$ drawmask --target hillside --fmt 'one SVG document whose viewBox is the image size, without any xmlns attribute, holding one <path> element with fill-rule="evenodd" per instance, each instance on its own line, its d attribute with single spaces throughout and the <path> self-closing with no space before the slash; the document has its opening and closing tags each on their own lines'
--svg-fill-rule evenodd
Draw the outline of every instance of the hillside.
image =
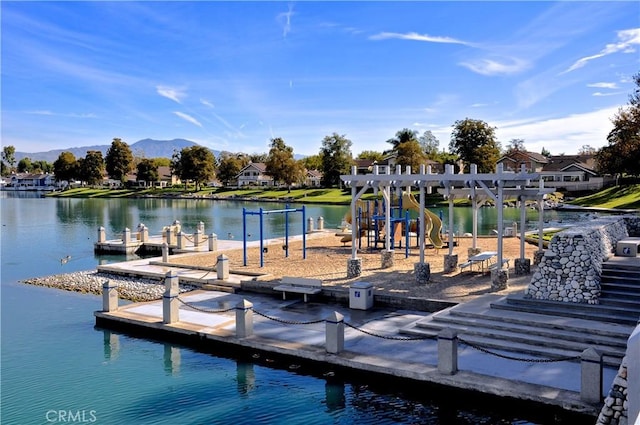
<svg viewBox="0 0 640 425">
<path fill-rule="evenodd" d="M 640 184 L 632 184 L 634 185 L 616 186 L 609 188 L 588 196 L 578 198 L 568 203 L 576 205 L 587 207 L 614 208 L 619 209 L 640 209 Z"/>
<path fill-rule="evenodd" d="M 163 140 L 157 140 L 146 138 L 129 145 L 135 156 L 143 156 L 147 158 L 152 158 L 161 157 L 170 158 L 175 150 L 180 150 L 186 147 L 197 146 L 195 142 L 183 139 Z M 26 153 L 28 152 L 15 152 L 16 161 L 20 161 L 23 158 L 28 157 L 33 161 L 42 160 L 53 162 L 57 159 L 62 152 L 71 152 L 77 158 L 86 156 L 87 151 L 94 150 L 98 150 L 102 152 L 104 157 L 111 144 L 101 145 L 77 147 L 73 147 L 62 149 L 57 149 L 44 152 Z M 219 151 L 212 151 L 217 158 Z"/>
</svg>

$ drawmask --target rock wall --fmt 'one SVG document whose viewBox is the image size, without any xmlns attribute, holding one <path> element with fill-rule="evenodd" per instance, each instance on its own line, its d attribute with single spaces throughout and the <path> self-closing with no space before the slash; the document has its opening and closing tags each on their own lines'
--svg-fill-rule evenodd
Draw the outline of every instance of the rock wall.
<svg viewBox="0 0 640 425">
<path fill-rule="evenodd" d="M 624 238 L 628 237 L 628 233 L 625 219 L 618 217 L 606 217 L 590 221 L 588 225 L 573 227 L 558 233 L 553 237 L 544 255 L 525 292 L 525 297 L 529 298 L 579 303 L 599 304 L 600 292 L 600 279 L 602 268 L 602 262 L 607 260 L 612 253 L 617 241 Z"/>
<path fill-rule="evenodd" d="M 633 216 L 625 216 L 623 217 L 630 237 L 640 237 L 640 216 L 637 215 Z"/>
<path fill-rule="evenodd" d="M 605 398 L 603 406 L 597 420 L 596 425 L 626 425 L 628 422 L 628 396 L 627 373 L 627 358 L 625 355 L 620 366 L 616 377 L 615 377 L 607 397 Z"/>
</svg>

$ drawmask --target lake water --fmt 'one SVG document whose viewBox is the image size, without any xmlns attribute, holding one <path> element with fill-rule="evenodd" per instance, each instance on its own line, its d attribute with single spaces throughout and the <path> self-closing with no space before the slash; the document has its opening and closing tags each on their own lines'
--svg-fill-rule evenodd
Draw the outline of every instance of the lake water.
<svg viewBox="0 0 640 425">
<path fill-rule="evenodd" d="M 145 223 L 153 235 L 177 218 L 190 233 L 201 220 L 207 233 L 214 232 L 224 238 L 228 233 L 241 238 L 242 206 L 253 210 L 282 208 L 278 205 L 203 200 L 51 199 L 24 193 L 0 192 L 1 222 L 1 424 L 87 423 L 108 424 L 498 424 L 550 423 L 552 416 L 544 412 L 516 413 L 503 406 L 497 409 L 479 399 L 453 400 L 448 394 L 420 388 L 416 391 L 385 382 L 364 381 L 346 377 L 327 377 L 324 370 L 289 370 L 287 365 L 272 366 L 247 359 L 228 358 L 222 353 L 201 353 L 188 348 L 129 336 L 95 328 L 92 312 L 101 308 L 101 297 L 24 285 L 18 281 L 31 277 L 94 269 L 99 262 L 123 260 L 116 256 L 94 256 L 93 247 L 98 227 L 104 226 L 113 237 L 127 227 L 134 229 L 140 223 Z M 323 215 L 326 227 L 338 227 L 347 207 L 308 207 L 307 215 L 316 218 Z M 266 237 L 282 235 L 282 220 L 269 218 Z M 299 233 L 301 218 L 291 217 L 291 234 Z M 72 258 L 65 265 L 59 260 L 68 255 Z"/>
</svg>

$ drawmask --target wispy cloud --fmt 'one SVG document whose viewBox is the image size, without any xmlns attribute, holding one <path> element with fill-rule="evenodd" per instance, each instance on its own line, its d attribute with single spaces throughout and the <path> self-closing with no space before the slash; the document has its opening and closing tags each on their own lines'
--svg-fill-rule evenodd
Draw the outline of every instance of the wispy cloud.
<svg viewBox="0 0 640 425">
<path fill-rule="evenodd" d="M 618 95 L 624 93 L 619 91 L 617 92 L 609 92 L 605 93 L 601 92 L 594 92 L 592 95 L 592 96 L 597 97 L 602 97 Z"/>
<path fill-rule="evenodd" d="M 458 44 L 472 46 L 472 43 L 449 37 L 437 36 L 431 36 L 427 34 L 419 34 L 415 32 L 405 33 L 384 32 L 376 34 L 369 37 L 370 40 L 377 40 L 396 39 L 418 41 L 435 43 Z"/>
<path fill-rule="evenodd" d="M 615 43 L 607 44 L 599 53 L 589 56 L 583 57 L 575 62 L 566 70 L 561 73 L 563 74 L 568 73 L 585 66 L 590 61 L 612 54 L 620 52 L 625 53 L 632 53 L 636 52 L 635 45 L 640 45 L 640 28 L 634 28 L 636 29 L 622 30 L 617 32 L 618 41 Z"/>
<path fill-rule="evenodd" d="M 174 111 L 174 114 L 179 117 L 197 126 L 202 128 L 203 127 L 201 123 L 198 120 L 191 116 L 182 112 L 176 111 Z"/>
<path fill-rule="evenodd" d="M 616 89 L 618 88 L 617 84 L 615 82 L 611 83 L 605 82 L 598 82 L 600 83 L 595 83 L 587 84 L 587 87 L 599 88 Z"/>
<path fill-rule="evenodd" d="M 181 104 L 183 99 L 186 97 L 186 94 L 182 88 L 176 88 L 165 86 L 160 86 L 160 85 L 156 87 L 157 93 L 161 96 L 165 97 L 176 102 L 176 103 Z"/>
<path fill-rule="evenodd" d="M 206 106 L 210 108 L 214 108 L 215 106 L 209 101 L 205 99 L 201 98 L 200 101 L 201 104 Z"/>
<path fill-rule="evenodd" d="M 282 25 L 283 27 L 283 37 L 286 37 L 291 30 L 291 19 L 294 14 L 293 9 L 293 4 L 290 3 L 288 6 L 288 10 L 289 11 L 278 14 L 277 19 Z"/>
<path fill-rule="evenodd" d="M 527 69 L 530 67 L 530 63 L 525 60 L 513 57 L 511 58 L 507 58 L 501 61 L 490 59 L 480 59 L 473 62 L 461 62 L 460 65 L 464 66 L 472 71 L 482 75 L 490 76 L 495 75 L 502 75 L 515 74 Z"/>
<path fill-rule="evenodd" d="M 90 113 L 59 113 L 53 112 L 49 110 L 34 110 L 30 111 L 26 111 L 27 114 L 33 115 L 52 116 L 72 118 L 97 118 L 96 114 Z"/>
<path fill-rule="evenodd" d="M 589 145 L 598 148 L 606 144 L 606 137 L 612 127 L 610 119 L 617 111 L 617 107 L 611 107 L 581 114 L 572 114 L 562 117 L 547 118 L 539 117 L 526 120 L 497 122 L 491 124 L 497 126 L 496 134 L 499 140 L 510 140 L 514 138 L 524 139 L 527 149 L 536 152 L 540 152 L 543 146 L 555 153 L 559 153 L 558 149 L 566 149 L 566 152 L 577 152 L 582 145 Z"/>
</svg>

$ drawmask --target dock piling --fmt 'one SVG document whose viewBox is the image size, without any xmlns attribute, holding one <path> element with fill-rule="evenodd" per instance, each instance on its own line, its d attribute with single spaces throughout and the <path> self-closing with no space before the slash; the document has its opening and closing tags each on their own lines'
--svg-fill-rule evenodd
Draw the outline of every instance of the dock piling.
<svg viewBox="0 0 640 425">
<path fill-rule="evenodd" d="M 580 397 L 582 401 L 589 403 L 600 403 L 602 399 L 603 371 L 603 366 L 602 353 L 593 348 L 589 348 L 584 350 L 581 356 L 581 384 Z"/>
<path fill-rule="evenodd" d="M 105 280 L 103 284 L 102 290 L 103 302 L 103 312 L 113 312 L 118 310 L 118 284 L 109 280 Z"/>
<path fill-rule="evenodd" d="M 343 315 L 335 311 L 326 319 L 326 352 L 333 354 L 338 354 L 344 350 L 344 331 L 345 327 Z"/>
<path fill-rule="evenodd" d="M 245 338 L 253 335 L 253 304 L 245 299 L 236 305 L 236 338 Z"/>
<path fill-rule="evenodd" d="M 438 363 L 438 371 L 443 374 L 453 375 L 457 373 L 458 369 L 458 343 L 457 332 L 454 330 L 449 328 L 445 328 L 438 334 L 437 341 Z"/>
</svg>

